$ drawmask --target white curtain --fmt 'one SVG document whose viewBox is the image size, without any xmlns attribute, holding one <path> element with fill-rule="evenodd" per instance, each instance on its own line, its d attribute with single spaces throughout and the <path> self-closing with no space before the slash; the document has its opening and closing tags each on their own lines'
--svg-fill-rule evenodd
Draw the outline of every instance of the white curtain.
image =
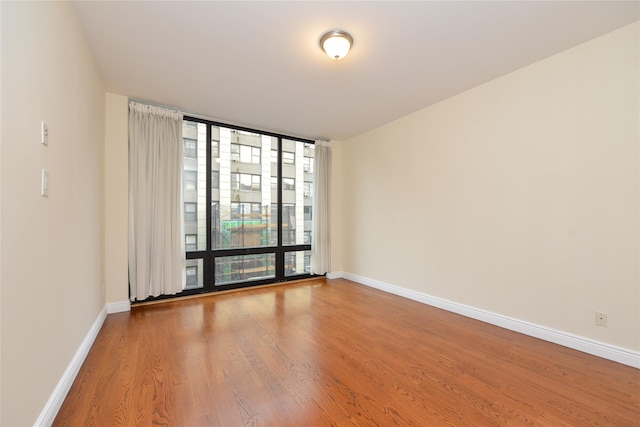
<svg viewBox="0 0 640 427">
<path fill-rule="evenodd" d="M 315 146 L 315 162 L 313 192 L 314 201 L 312 209 L 312 233 L 311 256 L 311 272 L 314 274 L 324 274 L 330 271 L 330 200 L 331 156 L 331 143 L 327 141 L 316 141 Z"/>
<path fill-rule="evenodd" d="M 129 107 L 129 276 L 131 300 L 143 300 L 149 297 L 180 292 L 186 284 L 185 255 L 183 235 L 182 171 L 183 163 L 182 116 L 179 112 L 153 106 L 130 102 Z"/>
</svg>

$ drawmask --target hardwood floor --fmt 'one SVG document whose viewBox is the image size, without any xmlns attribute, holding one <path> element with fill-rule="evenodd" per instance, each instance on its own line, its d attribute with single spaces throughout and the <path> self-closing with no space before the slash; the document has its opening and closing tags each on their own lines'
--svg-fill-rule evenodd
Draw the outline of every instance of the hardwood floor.
<svg viewBox="0 0 640 427">
<path fill-rule="evenodd" d="M 154 425 L 177 426 L 496 426 L 640 426 L 640 370 L 612 362 L 476 321 L 344 280 L 321 280 L 229 293 L 136 308 L 129 313 L 109 315 L 55 421 L 54 426 L 105 426 Z"/>
</svg>

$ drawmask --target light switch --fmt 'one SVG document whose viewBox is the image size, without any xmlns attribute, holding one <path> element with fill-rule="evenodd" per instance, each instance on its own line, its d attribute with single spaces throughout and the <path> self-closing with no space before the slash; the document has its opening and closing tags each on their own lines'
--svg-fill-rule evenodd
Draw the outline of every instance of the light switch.
<svg viewBox="0 0 640 427">
<path fill-rule="evenodd" d="M 41 123 L 41 143 L 46 146 L 48 145 L 48 128 L 47 124 L 43 121 Z"/>
<path fill-rule="evenodd" d="M 47 170 L 43 169 L 42 168 L 41 189 L 41 196 L 46 197 L 48 197 L 49 193 L 49 173 Z"/>
</svg>

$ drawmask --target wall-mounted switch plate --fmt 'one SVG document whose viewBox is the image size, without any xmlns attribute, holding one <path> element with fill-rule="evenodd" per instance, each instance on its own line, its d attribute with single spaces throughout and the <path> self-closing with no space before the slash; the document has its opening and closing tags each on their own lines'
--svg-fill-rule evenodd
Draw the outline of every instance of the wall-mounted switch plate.
<svg viewBox="0 0 640 427">
<path fill-rule="evenodd" d="M 48 144 L 48 127 L 46 123 L 47 122 L 42 121 L 41 124 L 41 144 L 45 145 L 46 147 Z"/>
<path fill-rule="evenodd" d="M 41 186 L 41 196 L 46 197 L 48 197 L 49 193 L 49 172 L 44 169 L 42 169 Z"/>
</svg>

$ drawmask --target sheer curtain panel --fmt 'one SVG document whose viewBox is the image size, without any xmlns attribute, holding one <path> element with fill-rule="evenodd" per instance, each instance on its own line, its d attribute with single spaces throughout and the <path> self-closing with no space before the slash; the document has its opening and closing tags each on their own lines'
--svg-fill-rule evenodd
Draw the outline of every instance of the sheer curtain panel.
<svg viewBox="0 0 640 427">
<path fill-rule="evenodd" d="M 184 242 L 182 236 L 183 219 L 182 182 L 183 156 L 182 127 L 182 113 L 158 107 L 141 104 L 130 101 L 129 106 L 129 269 L 130 297 L 132 301 L 145 299 L 149 297 L 181 292 L 186 283 Z"/>
<path fill-rule="evenodd" d="M 315 198 L 312 209 L 312 232 L 311 255 L 311 270 L 312 274 L 324 274 L 330 271 L 330 189 L 331 167 L 331 143 L 327 141 L 319 141 L 315 142 L 315 158 L 314 181 L 313 185 L 314 189 L 313 194 Z"/>
</svg>

